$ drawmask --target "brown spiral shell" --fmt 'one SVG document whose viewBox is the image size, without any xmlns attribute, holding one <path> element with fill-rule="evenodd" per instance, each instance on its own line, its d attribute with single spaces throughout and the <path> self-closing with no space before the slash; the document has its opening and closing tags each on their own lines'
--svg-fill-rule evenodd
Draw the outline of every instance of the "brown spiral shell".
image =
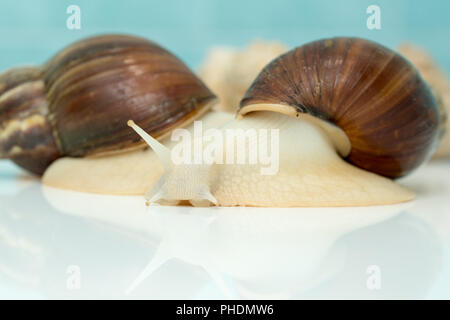
<svg viewBox="0 0 450 320">
<path fill-rule="evenodd" d="M 38 174 L 44 170 L 48 165 L 56 159 L 61 156 L 54 139 L 51 126 L 48 120 L 48 108 L 45 96 L 45 87 L 42 78 L 43 69 L 36 67 L 22 67 L 9 70 L 0 75 L 0 157 L 5 157 L 10 159 L 19 165 L 34 173 Z"/>
<path fill-rule="evenodd" d="M 143 38 L 126 35 L 102 35 L 78 41 L 59 52 L 42 67 L 38 78 L 32 80 L 41 83 L 41 108 L 51 134 L 47 140 L 53 140 L 54 152 L 61 156 L 69 156 L 76 157 L 120 151 L 143 146 L 142 141 L 129 128 L 126 123 L 130 118 L 155 137 L 160 137 L 175 128 L 187 124 L 210 108 L 215 98 L 214 94 L 175 56 L 155 43 Z M 8 132 L 0 141 L 0 156 L 14 159 L 11 154 L 27 152 L 31 163 L 42 163 L 37 169 L 29 165 L 23 167 L 40 175 L 54 159 L 40 159 L 41 154 L 33 154 L 36 146 L 25 146 L 22 141 L 35 139 L 36 134 L 43 135 L 39 128 L 31 126 L 11 126 L 1 99 L 10 95 L 5 88 L 0 94 L 0 131 Z M 11 77 L 4 74 L 0 76 L 0 88 L 5 85 Z M 8 109 L 18 110 L 19 106 L 9 101 Z M 21 99 L 26 101 L 27 92 L 16 92 Z M 27 77 L 23 77 L 22 82 L 31 82 Z M 21 140 L 15 139 L 21 135 Z"/>
<path fill-rule="evenodd" d="M 351 151 L 345 160 L 359 167 L 387 177 L 394 178 L 406 175 L 426 160 L 435 149 L 439 135 L 440 115 L 435 100 L 428 87 L 414 67 L 403 57 L 391 50 L 374 42 L 358 38 L 333 38 L 312 42 L 292 50 L 274 60 L 262 70 L 242 99 L 238 113 L 242 115 L 252 111 L 257 111 L 260 105 L 269 104 L 288 106 L 291 115 L 308 114 L 324 120 L 337 126 L 345 132 L 351 143 Z"/>
</svg>

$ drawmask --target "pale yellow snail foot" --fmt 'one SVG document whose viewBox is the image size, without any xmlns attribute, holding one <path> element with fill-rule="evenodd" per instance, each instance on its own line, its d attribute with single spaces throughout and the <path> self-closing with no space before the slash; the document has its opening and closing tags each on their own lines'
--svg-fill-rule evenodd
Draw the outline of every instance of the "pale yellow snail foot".
<svg viewBox="0 0 450 320">
<path fill-rule="evenodd" d="M 165 170 L 154 151 L 150 149 L 145 150 L 136 150 L 124 153 L 102 156 L 82 158 L 73 158 L 67 157 L 61 158 L 56 161 L 48 168 L 43 176 L 42 182 L 46 186 L 80 192 L 115 195 L 143 195 L 149 190 L 153 188 Z M 233 115 L 225 112 L 212 111 L 207 113 L 201 118 L 204 129 L 220 127 L 233 119 Z M 173 143 L 169 136 L 161 140 L 165 145 L 170 147 Z M 193 131 L 193 123 L 185 128 L 191 132 Z"/>
<path fill-rule="evenodd" d="M 223 128 L 222 133 L 228 129 L 243 130 L 279 130 L 279 150 L 274 150 L 278 163 L 277 170 L 268 175 L 268 165 L 254 164 L 172 165 L 169 157 L 170 151 L 134 125 L 135 130 L 154 148 L 165 168 L 165 173 L 147 196 L 150 201 L 164 202 L 168 204 L 177 204 L 184 200 L 190 201 L 192 205 L 213 203 L 222 206 L 302 207 L 357 206 L 384 205 L 405 202 L 414 199 L 414 193 L 402 187 L 391 180 L 357 168 L 346 162 L 337 154 L 336 149 L 343 153 L 348 152 L 345 139 L 341 139 L 336 131 L 332 139 L 328 138 L 332 129 L 325 124 L 321 125 L 307 117 L 302 116 L 298 119 L 274 112 L 260 112 L 248 115 L 242 120 L 231 122 Z M 260 146 L 257 136 L 249 137 L 245 145 L 248 156 Z M 228 148 L 224 146 L 224 157 Z M 266 174 L 262 174 L 262 170 L 266 170 Z"/>
<path fill-rule="evenodd" d="M 154 152 L 148 149 L 146 150 L 137 150 L 126 153 L 109 156 L 86 158 L 73 158 L 67 157 L 56 160 L 46 171 L 42 179 L 43 184 L 50 187 L 80 192 L 84 192 L 100 194 L 121 195 L 142 195 L 154 185 L 164 171 Z"/>
</svg>

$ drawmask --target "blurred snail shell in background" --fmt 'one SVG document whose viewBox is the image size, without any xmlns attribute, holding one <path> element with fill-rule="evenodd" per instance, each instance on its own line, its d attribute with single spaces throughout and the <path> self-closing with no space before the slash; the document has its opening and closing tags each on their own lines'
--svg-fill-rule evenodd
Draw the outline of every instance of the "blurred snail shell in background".
<svg viewBox="0 0 450 320">
<path fill-rule="evenodd" d="M 188 124 L 208 110 L 216 99 L 214 94 L 176 57 L 155 43 L 143 38 L 125 35 L 102 35 L 81 40 L 62 50 L 41 67 L 28 67 L 12 69 L 0 74 L 0 157 L 9 158 L 29 171 L 41 175 L 54 160 L 62 156 L 81 157 L 128 150 L 145 146 L 127 127 L 126 122 L 131 117 L 155 137 L 160 137 L 170 132 L 174 128 Z"/>
<path fill-rule="evenodd" d="M 448 121 L 448 116 L 450 113 L 450 84 L 447 76 L 437 64 L 433 60 L 429 54 L 421 48 L 410 44 L 405 43 L 399 46 L 398 51 L 408 59 L 417 68 L 421 75 L 430 86 L 435 96 L 439 106 L 442 110 L 442 112 L 447 120 L 446 128 L 435 155 L 436 158 L 449 157 L 450 155 L 450 121 Z"/>
<path fill-rule="evenodd" d="M 199 76 L 218 97 L 220 101 L 216 109 L 235 113 L 242 97 L 260 71 L 272 60 L 288 50 L 286 46 L 278 42 L 270 41 L 255 40 L 243 48 L 239 49 L 228 47 L 214 47 L 210 49 L 202 65 L 199 70 Z"/>
</svg>

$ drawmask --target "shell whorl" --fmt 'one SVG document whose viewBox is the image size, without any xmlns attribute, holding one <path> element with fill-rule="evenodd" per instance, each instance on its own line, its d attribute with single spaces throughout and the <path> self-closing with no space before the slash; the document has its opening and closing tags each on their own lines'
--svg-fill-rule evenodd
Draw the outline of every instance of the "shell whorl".
<svg viewBox="0 0 450 320">
<path fill-rule="evenodd" d="M 359 167 L 393 179 L 407 174 L 424 162 L 434 150 L 437 144 L 440 121 L 440 115 L 434 98 L 427 85 L 413 66 L 403 57 L 391 50 L 374 42 L 357 38 L 333 38 L 312 42 L 292 50 L 274 60 L 264 68 L 247 91 L 241 102 L 238 113 L 242 115 L 258 109 L 258 105 L 270 104 L 289 106 L 294 113 L 307 113 L 338 126 L 345 132 L 351 142 L 351 151 L 346 160 Z"/>
<path fill-rule="evenodd" d="M 53 136 L 51 126 L 48 120 L 48 106 L 45 97 L 45 89 L 42 77 L 43 69 L 33 66 L 10 69 L 0 74 L 0 158 L 9 158 L 17 164 L 38 175 L 42 173 L 48 165 L 60 156 L 60 154 Z"/>
<path fill-rule="evenodd" d="M 41 67 L 15 68 L 0 75 L 0 132 L 4 139 L 0 139 L 0 157 L 9 158 L 33 173 L 42 174 L 50 163 L 60 156 L 78 157 L 122 151 L 146 146 L 127 126 L 127 120 L 132 119 L 156 138 L 163 136 L 175 128 L 186 125 L 201 115 L 211 107 L 217 98 L 184 63 L 168 51 L 153 42 L 143 38 L 126 35 L 102 35 L 81 40 L 70 45 L 58 53 Z M 5 130 L 6 122 L 21 120 L 20 124 L 9 125 L 11 129 Z M 30 122 L 29 116 L 36 116 Z M 47 146 L 52 148 L 51 154 Z M 36 123 L 37 114 L 40 117 Z M 20 154 L 20 160 L 15 159 Z"/>
<path fill-rule="evenodd" d="M 46 65 L 45 81 L 51 122 L 58 137 L 58 143 L 64 155 L 77 156 L 125 149 L 142 142 L 129 129 L 125 122 L 132 118 L 155 137 L 159 137 L 192 118 L 216 97 L 209 90 L 192 72 L 183 62 L 166 50 L 155 43 L 139 37 L 120 35 L 105 35 L 86 39 L 71 45 L 52 58 Z"/>
</svg>

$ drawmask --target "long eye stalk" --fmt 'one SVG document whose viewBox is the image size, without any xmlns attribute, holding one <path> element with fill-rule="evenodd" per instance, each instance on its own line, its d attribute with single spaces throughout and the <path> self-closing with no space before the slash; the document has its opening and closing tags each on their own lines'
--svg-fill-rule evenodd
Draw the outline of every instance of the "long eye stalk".
<svg viewBox="0 0 450 320">
<path fill-rule="evenodd" d="M 193 164 L 179 164 L 175 165 L 171 160 L 171 151 L 137 125 L 131 119 L 127 123 L 154 151 L 160 160 L 165 170 L 164 174 L 160 178 L 151 192 L 146 193 L 146 198 L 149 203 L 159 202 L 165 204 L 175 205 L 184 200 L 189 202 L 194 206 L 208 206 L 212 203 L 218 205 L 216 198 L 211 193 L 209 189 L 209 170 L 210 166 L 201 166 Z"/>
</svg>

